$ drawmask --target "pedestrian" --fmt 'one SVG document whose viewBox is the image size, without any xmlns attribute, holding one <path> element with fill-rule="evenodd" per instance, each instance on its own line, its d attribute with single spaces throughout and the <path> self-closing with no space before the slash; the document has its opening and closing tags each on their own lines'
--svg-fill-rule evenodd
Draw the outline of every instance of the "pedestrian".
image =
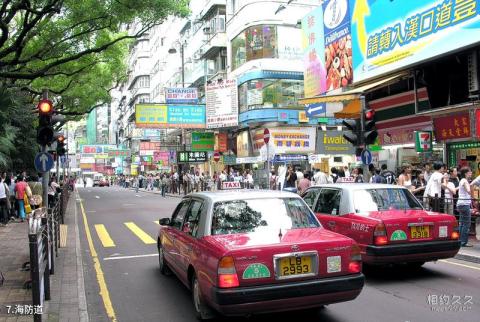
<svg viewBox="0 0 480 322">
<path fill-rule="evenodd" d="M 472 172 L 470 168 L 465 167 L 460 170 L 460 177 L 459 188 L 458 192 L 459 198 L 457 202 L 457 209 L 459 213 L 459 221 L 460 241 L 462 247 L 472 247 L 472 245 L 468 243 L 468 240 L 471 223 L 471 215 L 472 193 L 472 185 L 480 185 L 480 180 L 478 176 L 470 185 L 469 182 L 472 176 Z M 435 173 L 432 174 L 432 178 Z M 435 163 L 434 168 L 435 170 Z"/>
<path fill-rule="evenodd" d="M 329 180 L 332 183 L 336 183 L 339 177 L 337 168 L 336 167 L 332 167 L 331 170 L 331 174 Z"/>
<path fill-rule="evenodd" d="M 12 173 L 7 180 L 7 184 L 9 188 L 9 192 L 10 196 L 9 195 L 10 207 L 10 213 L 9 215 L 12 220 L 16 219 L 18 215 L 18 211 L 17 210 L 18 208 L 15 197 L 15 185 L 16 185 L 14 177 Z"/>
<path fill-rule="evenodd" d="M 298 184 L 298 194 L 303 194 L 311 185 L 310 175 L 307 173 L 305 174 L 304 175 L 302 179 L 301 178 Z"/>
<path fill-rule="evenodd" d="M 283 190 L 286 190 L 297 193 L 297 185 L 296 187 L 297 178 L 296 174 L 293 170 L 292 165 L 288 166 L 286 175 L 285 176 L 285 181 L 284 185 Z"/>
<path fill-rule="evenodd" d="M 247 170 L 247 174 L 246 179 L 248 189 L 253 189 L 254 187 L 254 180 L 252 174 L 250 170 Z"/>
<path fill-rule="evenodd" d="M 401 173 L 398 178 L 398 185 L 406 188 L 410 190 L 414 190 L 412 188 L 412 170 L 410 165 L 406 165 L 402 167 Z"/>
<path fill-rule="evenodd" d="M 366 182 L 364 180 L 363 173 L 363 169 L 359 167 L 353 169 L 352 174 L 355 183 L 362 183 Z"/>
<path fill-rule="evenodd" d="M 271 172 L 271 174 L 269 180 L 270 191 L 271 190 L 277 190 L 278 178 L 278 177 L 273 169 Z"/>
<path fill-rule="evenodd" d="M 433 165 L 434 172 L 430 175 L 430 179 L 427 181 L 427 185 L 424 192 L 424 198 L 428 198 L 428 202 L 430 210 L 439 211 L 438 207 L 435 204 L 435 198 L 438 200 L 441 196 L 442 190 L 443 172 L 444 170 L 442 162 L 436 161 Z M 425 171 L 423 176 L 426 176 Z"/>
<path fill-rule="evenodd" d="M 344 171 L 343 169 L 344 175 L 344 177 L 351 177 L 351 174 L 349 170 L 348 166 L 344 166 Z"/>
<path fill-rule="evenodd" d="M 28 199 L 28 192 L 30 189 L 27 184 L 26 179 L 25 177 L 20 177 L 19 181 L 16 183 L 15 190 L 15 196 L 18 204 L 19 210 L 19 217 L 23 223 L 26 217 L 26 208 L 25 199 L 29 200 Z"/>
<path fill-rule="evenodd" d="M 381 170 L 377 168 L 376 167 L 373 171 L 373 175 L 370 179 L 370 183 L 377 183 L 382 184 L 386 183 L 385 177 L 381 176 Z"/>
<path fill-rule="evenodd" d="M 5 226 L 8 224 L 9 218 L 9 210 L 10 206 L 9 197 L 9 189 L 7 184 L 5 180 L 6 178 L 6 174 L 2 173 L 0 177 L 0 225 Z"/>
<path fill-rule="evenodd" d="M 424 174 L 422 171 L 418 171 L 416 177 L 412 182 L 413 189 L 412 192 L 419 201 L 423 203 L 423 196 L 425 188 L 427 183 L 425 179 L 424 178 Z"/>
<path fill-rule="evenodd" d="M 140 184 L 140 180 L 138 176 L 134 178 L 132 178 L 132 185 L 135 189 L 136 194 L 137 193 L 139 192 Z"/>
<path fill-rule="evenodd" d="M 387 164 L 382 164 L 381 166 L 381 170 L 380 175 L 385 179 L 385 183 L 388 184 L 395 184 L 396 180 L 396 176 L 395 175 L 392 171 L 388 170 Z"/>
<path fill-rule="evenodd" d="M 457 190 L 455 187 L 454 183 L 450 181 L 450 177 L 448 173 L 445 173 L 443 179 L 442 186 L 446 187 L 445 188 L 444 191 L 444 212 L 448 214 L 453 215 L 454 213 L 454 195 L 456 194 Z"/>
<path fill-rule="evenodd" d="M 166 188 L 168 183 L 168 179 L 166 174 L 163 174 L 161 178 L 161 193 L 162 197 L 166 197 Z"/>
<path fill-rule="evenodd" d="M 430 163 L 426 162 L 428 163 L 425 163 L 423 169 L 424 177 L 428 184 L 428 182 L 432 173 L 431 171 L 431 167 Z"/>
<path fill-rule="evenodd" d="M 323 184 L 327 184 L 328 183 L 328 179 L 327 174 L 320 170 L 320 169 L 317 168 L 313 171 L 315 171 L 315 173 L 313 177 L 313 184 L 316 186 Z"/>
</svg>

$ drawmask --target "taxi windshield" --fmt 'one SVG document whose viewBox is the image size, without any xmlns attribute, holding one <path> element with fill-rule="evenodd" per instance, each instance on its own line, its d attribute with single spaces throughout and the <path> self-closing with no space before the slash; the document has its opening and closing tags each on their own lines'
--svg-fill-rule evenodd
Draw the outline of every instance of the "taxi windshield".
<svg viewBox="0 0 480 322">
<path fill-rule="evenodd" d="M 353 196 L 353 200 L 356 213 L 366 213 L 372 211 L 397 210 L 402 210 L 423 209 L 423 208 L 416 198 L 406 189 L 386 188 L 380 188 L 378 189 L 367 189 L 354 191 Z"/>
<path fill-rule="evenodd" d="M 254 199 L 238 200 L 218 202 L 214 204 L 212 223 L 212 235 L 240 233 L 280 231 L 280 229 L 291 229 L 315 227 L 321 227 L 313 214 L 301 199 L 295 198 L 267 198 L 265 199 Z"/>
</svg>

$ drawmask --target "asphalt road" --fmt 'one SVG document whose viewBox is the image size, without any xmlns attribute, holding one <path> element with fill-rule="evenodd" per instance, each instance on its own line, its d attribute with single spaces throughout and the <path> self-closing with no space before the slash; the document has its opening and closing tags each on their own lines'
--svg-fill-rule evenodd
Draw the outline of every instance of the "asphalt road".
<svg viewBox="0 0 480 322">
<path fill-rule="evenodd" d="M 79 188 L 77 203 L 85 276 L 88 308 L 90 321 L 110 321 L 107 312 L 115 315 L 117 321 L 162 321 L 187 322 L 196 321 L 189 291 L 174 276 L 166 277 L 159 274 L 156 244 L 151 242 L 157 238 L 158 218 L 169 217 L 180 199 L 171 197 L 163 198 L 159 195 L 143 192 L 137 193 L 116 187 L 106 188 Z M 404 268 L 386 268 L 367 271 L 366 287 L 355 301 L 331 305 L 321 310 L 271 314 L 248 318 L 226 318 L 219 321 L 332 321 L 345 322 L 352 321 L 427 322 L 456 321 L 475 322 L 480 321 L 480 265 L 451 259 L 428 264 L 415 272 Z M 84 214 L 87 219 L 90 239 L 85 228 Z M 94 225 L 105 225 L 103 229 Z M 96 267 L 94 259 L 98 259 Z"/>
</svg>

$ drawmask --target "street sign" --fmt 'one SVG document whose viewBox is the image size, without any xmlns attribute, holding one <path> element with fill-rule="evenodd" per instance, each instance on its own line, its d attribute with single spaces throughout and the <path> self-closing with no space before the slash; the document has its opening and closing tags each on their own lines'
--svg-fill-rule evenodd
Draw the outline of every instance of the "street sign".
<svg viewBox="0 0 480 322">
<path fill-rule="evenodd" d="M 218 162 L 220 159 L 220 153 L 218 152 L 214 152 L 213 158 L 215 162 Z"/>
<path fill-rule="evenodd" d="M 37 171 L 43 173 L 50 171 L 53 167 L 54 163 L 53 157 L 51 154 L 43 152 L 39 152 L 35 157 L 34 164 Z"/>
<path fill-rule="evenodd" d="M 305 108 L 306 116 L 310 118 L 311 117 L 322 114 L 325 114 L 326 112 L 326 103 L 314 103 L 310 104 L 305 104 Z"/>
<path fill-rule="evenodd" d="M 264 131 L 263 139 L 265 144 L 268 144 L 270 139 L 270 132 L 268 128 L 265 128 Z"/>
<path fill-rule="evenodd" d="M 361 153 L 361 159 L 363 164 L 367 165 L 371 164 L 373 159 L 372 155 L 370 151 L 366 149 L 364 149 Z"/>
<path fill-rule="evenodd" d="M 178 151 L 177 155 L 178 159 L 177 162 L 180 163 L 188 163 L 203 162 L 207 162 L 208 158 L 208 154 L 207 151 Z"/>
</svg>

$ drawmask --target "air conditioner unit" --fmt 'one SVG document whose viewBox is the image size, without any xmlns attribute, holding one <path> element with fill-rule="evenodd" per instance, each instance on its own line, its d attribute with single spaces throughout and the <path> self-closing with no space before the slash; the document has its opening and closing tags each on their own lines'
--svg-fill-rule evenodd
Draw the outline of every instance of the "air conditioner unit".
<svg viewBox="0 0 480 322">
<path fill-rule="evenodd" d="M 468 56 L 468 79 L 469 97 L 478 99 L 479 90 L 480 88 L 479 84 L 478 61 L 478 56 L 477 51 L 472 51 Z"/>
</svg>

